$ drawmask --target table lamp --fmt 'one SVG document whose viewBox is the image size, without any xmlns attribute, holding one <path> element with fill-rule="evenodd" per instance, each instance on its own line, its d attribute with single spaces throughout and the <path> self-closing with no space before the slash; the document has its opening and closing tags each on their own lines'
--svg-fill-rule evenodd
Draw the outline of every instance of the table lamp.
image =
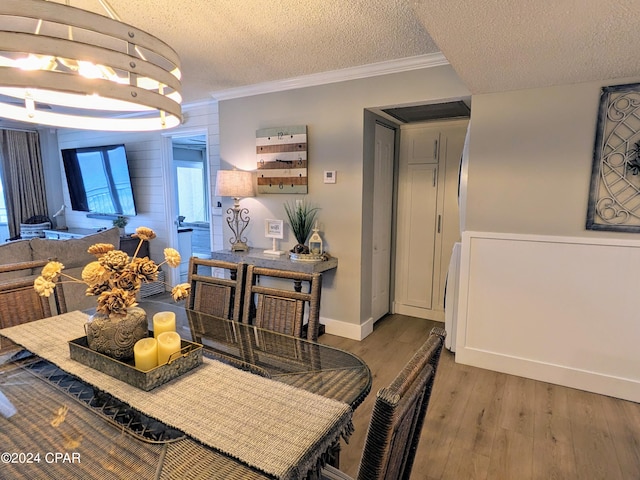
<svg viewBox="0 0 640 480">
<path fill-rule="evenodd" d="M 234 169 L 235 170 L 219 170 L 217 173 L 215 195 L 222 197 L 232 197 L 234 200 L 234 206 L 225 212 L 229 215 L 226 219 L 229 226 L 233 233 L 233 237 L 229 240 L 231 244 L 231 251 L 248 251 L 246 239 L 241 236 L 249 223 L 250 219 L 248 215 L 249 212 L 247 208 L 241 208 L 239 202 L 241 197 L 251 197 L 255 196 L 253 173 Z"/>
</svg>

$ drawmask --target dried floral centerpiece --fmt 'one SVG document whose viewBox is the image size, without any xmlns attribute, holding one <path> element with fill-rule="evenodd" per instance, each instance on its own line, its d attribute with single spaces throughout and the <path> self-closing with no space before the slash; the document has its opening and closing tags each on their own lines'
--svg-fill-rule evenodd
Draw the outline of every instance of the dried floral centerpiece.
<svg viewBox="0 0 640 480">
<path fill-rule="evenodd" d="M 43 267 L 41 274 L 34 282 L 34 288 L 39 295 L 47 297 L 52 293 L 57 279 L 61 277 L 63 282 L 79 282 L 87 285 L 86 296 L 97 296 L 96 314 L 92 315 L 85 326 L 89 348 L 117 359 L 128 359 L 133 357 L 133 345 L 139 340 L 148 336 L 148 323 L 145 311 L 137 306 L 137 296 L 143 283 L 157 282 L 160 265 L 166 264 L 172 268 L 179 267 L 181 260 L 179 252 L 171 248 L 164 249 L 165 262 L 158 264 L 146 257 L 138 258 L 138 253 L 144 241 L 153 239 L 157 236 L 152 229 L 145 227 L 138 227 L 132 237 L 139 239 L 139 243 L 132 257 L 110 244 L 103 243 L 93 244 L 87 251 L 96 256 L 96 260 L 86 265 L 81 274 L 82 279 L 77 279 L 63 273 L 64 265 L 56 261 L 51 261 Z M 176 302 L 188 298 L 190 287 L 188 282 L 174 286 L 171 295 Z"/>
</svg>

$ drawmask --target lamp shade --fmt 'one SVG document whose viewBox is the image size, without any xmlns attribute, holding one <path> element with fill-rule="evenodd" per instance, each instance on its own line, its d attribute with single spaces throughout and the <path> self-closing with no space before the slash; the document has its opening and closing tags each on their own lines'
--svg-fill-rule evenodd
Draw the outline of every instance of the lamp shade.
<svg viewBox="0 0 640 480">
<path fill-rule="evenodd" d="M 255 196 L 254 181 L 252 172 L 237 170 L 219 170 L 217 173 L 216 182 L 215 195 L 222 197 L 232 197 L 236 198 L 247 197 L 251 197 Z"/>
</svg>

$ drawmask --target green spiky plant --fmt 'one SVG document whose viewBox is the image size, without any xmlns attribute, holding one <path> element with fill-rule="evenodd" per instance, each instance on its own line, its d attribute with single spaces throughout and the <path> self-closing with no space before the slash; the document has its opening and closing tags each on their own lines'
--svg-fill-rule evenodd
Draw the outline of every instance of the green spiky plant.
<svg viewBox="0 0 640 480">
<path fill-rule="evenodd" d="M 295 253 L 309 253 L 309 249 L 305 244 L 311 233 L 319 208 L 311 206 L 303 200 L 294 204 L 284 203 L 285 211 L 289 220 L 290 226 L 298 243 L 291 251 Z"/>
<path fill-rule="evenodd" d="M 125 228 L 128 223 L 128 219 L 124 216 L 118 216 L 117 218 L 113 220 L 113 225 L 116 227 L 121 228 Z"/>
</svg>

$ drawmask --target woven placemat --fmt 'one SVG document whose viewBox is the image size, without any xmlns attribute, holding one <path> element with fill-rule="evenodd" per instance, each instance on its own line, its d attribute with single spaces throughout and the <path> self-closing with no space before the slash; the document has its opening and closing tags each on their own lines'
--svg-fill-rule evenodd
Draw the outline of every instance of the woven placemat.
<svg viewBox="0 0 640 480">
<path fill-rule="evenodd" d="M 315 468 L 332 443 L 351 431 L 351 409 L 347 404 L 326 398 L 291 386 L 242 371 L 216 361 L 204 358 L 202 365 L 182 376 L 149 392 L 143 391 L 70 359 L 67 341 L 83 336 L 87 315 L 80 311 L 65 314 L 0 330 L 0 334 L 92 385 L 105 391 L 152 417 L 182 431 L 201 442 L 251 466 L 283 480 L 302 478 Z"/>
</svg>

